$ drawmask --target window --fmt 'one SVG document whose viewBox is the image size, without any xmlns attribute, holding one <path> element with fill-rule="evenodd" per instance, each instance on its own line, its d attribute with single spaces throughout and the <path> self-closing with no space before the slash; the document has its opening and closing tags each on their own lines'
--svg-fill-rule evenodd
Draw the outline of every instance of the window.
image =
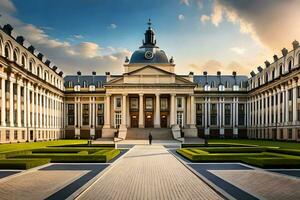
<svg viewBox="0 0 300 200">
<path fill-rule="evenodd" d="M 177 98 L 177 108 L 179 109 L 183 109 L 183 99 L 181 98 Z"/>
<path fill-rule="evenodd" d="M 292 69 L 292 60 L 290 60 L 288 64 L 288 71 L 291 71 Z"/>
<path fill-rule="evenodd" d="M 152 110 L 153 108 L 153 99 L 148 97 L 147 99 L 146 97 L 146 110 Z"/>
<path fill-rule="evenodd" d="M 104 123 L 104 104 L 102 103 L 100 104 L 98 104 L 97 107 L 97 125 L 103 125 Z"/>
<path fill-rule="evenodd" d="M 67 109 L 68 117 L 68 125 L 74 125 L 75 124 L 74 119 L 75 118 L 74 113 L 74 104 L 68 104 L 67 107 L 68 111 Z"/>
<path fill-rule="evenodd" d="M 8 45 L 6 45 L 5 48 L 5 57 L 8 58 L 9 58 L 10 54 L 9 51 L 10 53 L 10 49 Z"/>
<path fill-rule="evenodd" d="M 199 103 L 197 103 L 196 106 L 196 124 L 201 126 L 203 123 L 203 118 L 202 120 L 203 112 L 203 105 Z"/>
<path fill-rule="evenodd" d="M 177 124 L 181 127 L 183 127 L 183 112 L 177 112 Z"/>
<path fill-rule="evenodd" d="M 117 110 L 121 109 L 121 97 L 116 97 L 115 100 L 115 110 Z"/>
<path fill-rule="evenodd" d="M 115 112 L 115 118 L 114 123 L 115 121 L 114 126 L 114 128 L 119 128 L 119 127 L 121 123 L 122 117 L 121 112 Z"/>
<path fill-rule="evenodd" d="M 211 116 L 211 125 L 217 125 L 217 104 L 213 103 L 211 105 L 211 114 L 210 112 Z"/>
<path fill-rule="evenodd" d="M 6 141 L 9 141 L 10 139 L 10 131 L 8 130 L 6 130 Z"/>
<path fill-rule="evenodd" d="M 130 98 L 130 109 L 133 110 L 138 110 L 138 98 Z"/>
<path fill-rule="evenodd" d="M 211 84 L 211 88 L 215 88 L 216 85 L 214 81 L 212 81 Z"/>
<path fill-rule="evenodd" d="M 257 83 L 258 81 L 258 88 L 260 85 L 260 79 L 259 77 Z"/>
<path fill-rule="evenodd" d="M 297 132 L 298 136 L 297 134 L 298 139 L 300 139 L 300 129 L 298 129 L 298 134 Z"/>
<path fill-rule="evenodd" d="M 238 125 L 242 125 L 241 126 L 245 125 L 245 105 L 243 104 L 238 104 Z"/>
<path fill-rule="evenodd" d="M 16 62 L 18 61 L 17 54 L 16 50 L 15 52 L 14 50 L 13 57 L 13 61 Z"/>
<path fill-rule="evenodd" d="M 266 71 L 265 78 L 265 79 L 266 84 L 269 80 L 268 73 Z"/>
<path fill-rule="evenodd" d="M 32 72 L 33 64 L 31 61 L 29 64 L 29 71 Z"/>
<path fill-rule="evenodd" d="M 230 125 L 231 123 L 231 105 L 228 103 L 226 103 L 225 106 L 225 125 Z"/>
<path fill-rule="evenodd" d="M 283 67 L 281 63 L 279 70 L 279 74 L 282 75 L 283 73 Z"/>
<path fill-rule="evenodd" d="M 292 133 L 292 129 L 288 129 L 288 139 L 292 139 L 292 135 L 294 135 Z"/>
<path fill-rule="evenodd" d="M 16 129 L 14 132 L 14 140 L 17 140 L 18 138 L 18 131 Z"/>
<path fill-rule="evenodd" d="M 87 81 L 83 81 L 83 87 L 86 88 L 87 86 Z"/>
<path fill-rule="evenodd" d="M 272 80 L 276 79 L 275 78 L 275 70 L 273 70 L 272 73 Z"/>
<path fill-rule="evenodd" d="M 292 89 L 288 90 L 288 93 L 289 101 L 292 101 L 293 96 L 292 91 Z"/>
<path fill-rule="evenodd" d="M 25 66 L 25 58 L 26 57 L 22 56 L 21 63 L 24 68 Z"/>
<path fill-rule="evenodd" d="M 89 104 L 83 104 L 82 111 L 82 124 L 85 125 L 89 125 Z"/>
<path fill-rule="evenodd" d="M 160 109 L 163 110 L 168 110 L 168 99 L 166 98 L 161 98 L 160 101 Z"/>
</svg>

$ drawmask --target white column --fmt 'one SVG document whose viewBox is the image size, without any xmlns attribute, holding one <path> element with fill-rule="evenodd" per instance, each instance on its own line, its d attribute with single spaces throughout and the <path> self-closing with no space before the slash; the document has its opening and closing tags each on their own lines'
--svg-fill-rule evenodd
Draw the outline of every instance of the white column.
<svg viewBox="0 0 300 200">
<path fill-rule="evenodd" d="M 35 115 L 35 106 L 34 108 L 35 105 L 34 100 L 35 102 L 35 97 L 34 88 L 31 92 L 32 96 L 32 97 L 31 101 L 32 99 L 31 110 L 32 115 L 31 122 L 31 127 L 33 128 L 35 125 L 35 120 L 34 115 L 35 117 L 34 113 Z"/>
<path fill-rule="evenodd" d="M 21 124 L 21 87 L 19 83 L 17 85 L 17 121 L 18 127 L 19 127 L 23 126 Z"/>
<path fill-rule="evenodd" d="M 27 108 L 28 104 L 27 106 L 27 85 L 28 84 L 24 83 L 24 90 L 23 95 L 24 95 L 23 99 L 24 99 L 23 103 L 24 109 L 24 127 L 27 127 L 27 112 L 28 114 Z M 26 140 L 26 137 L 25 138 Z"/>
<path fill-rule="evenodd" d="M 191 120 L 191 105 L 190 96 L 187 96 L 186 99 L 186 124 L 189 125 L 192 123 L 190 122 Z"/>
<path fill-rule="evenodd" d="M 77 105 L 78 107 L 77 101 L 77 97 L 75 97 L 74 108 L 74 124 L 76 128 L 78 125 L 78 120 L 77 122 L 78 114 L 76 113 L 78 113 L 77 109 L 78 109 Z M 68 122 L 67 122 L 68 124 L 70 123 Z M 68 113 L 67 114 L 68 116 Z"/>
<path fill-rule="evenodd" d="M 296 124 L 297 118 L 297 87 L 295 82 L 294 88 L 293 86 L 292 93 L 293 97 L 292 100 L 293 116 L 293 123 Z"/>
<path fill-rule="evenodd" d="M 160 128 L 160 94 L 157 93 L 156 96 L 155 112 L 155 118 L 154 127 L 156 128 Z"/>
<path fill-rule="evenodd" d="M 104 123 L 104 127 L 102 128 L 110 128 L 111 124 L 110 119 L 111 119 L 110 114 L 110 110 L 111 112 L 110 107 L 110 101 L 111 97 L 110 99 L 111 95 L 109 94 L 107 94 L 106 97 L 106 102 L 104 106 L 105 114 Z"/>
<path fill-rule="evenodd" d="M 269 99 L 268 97 L 269 103 L 269 109 L 268 107 L 269 111 L 268 109 L 269 119 L 269 127 L 272 123 L 272 97 L 273 99 L 272 95 L 272 91 L 269 91 Z"/>
<path fill-rule="evenodd" d="M 27 119 L 28 123 L 28 127 L 31 127 L 31 115 L 30 117 L 31 108 L 30 103 L 32 103 L 32 101 L 30 101 L 30 90 L 28 86 L 29 86 L 29 82 L 27 85 L 27 104 L 29 104 L 25 106 L 28 108 L 27 111 L 27 117 L 28 115 Z M 28 139 L 29 141 L 29 138 Z"/>
<path fill-rule="evenodd" d="M 126 128 L 127 121 L 126 116 L 126 110 L 127 106 L 126 102 L 127 98 L 127 94 L 123 94 L 122 97 L 123 97 L 122 100 L 122 113 L 121 126 L 122 128 Z"/>
<path fill-rule="evenodd" d="M 283 101 L 282 102 L 281 107 L 282 105 L 282 115 L 281 122 L 284 123 L 285 121 L 285 116 L 286 118 L 285 113 L 285 101 L 286 103 L 285 99 L 286 101 L 285 96 L 285 86 L 282 86 L 281 90 L 282 96 Z"/>
<path fill-rule="evenodd" d="M 92 99 L 91 101 L 92 96 L 91 98 L 90 96 L 89 101 L 89 128 L 91 128 L 92 124 L 92 101 L 91 103 Z"/>
<path fill-rule="evenodd" d="M 194 95 L 191 95 L 190 98 L 191 116 L 190 119 L 190 124 L 193 126 L 195 126 L 196 122 L 196 116 L 195 112 L 196 110 L 195 99 Z"/>
<path fill-rule="evenodd" d="M 206 129 L 208 125 L 208 118 L 207 120 L 208 116 L 208 101 L 207 103 L 208 99 L 209 98 L 205 97 L 205 101 L 204 112 L 204 125 Z"/>
<path fill-rule="evenodd" d="M 36 101 L 35 110 L 36 124 L 35 122 L 36 127 L 39 127 L 40 122 L 39 121 L 39 114 L 40 114 L 38 109 L 39 105 L 39 101 L 38 97 L 39 91 L 37 87 L 35 91 L 36 92 L 36 96 L 34 97 L 36 97 Z"/>
<path fill-rule="evenodd" d="M 9 105 L 10 113 L 10 126 L 13 127 L 14 125 L 14 103 L 13 99 L 14 95 L 13 90 L 13 83 L 10 79 L 9 83 L 10 85 L 10 107 Z"/>
<path fill-rule="evenodd" d="M 44 90 L 43 97 L 43 128 L 44 128 L 48 127 L 46 125 L 46 104 L 47 106 L 46 99 L 46 93 Z"/>
<path fill-rule="evenodd" d="M 43 95 L 42 89 L 39 94 L 40 95 L 39 98 L 40 96 L 39 100 L 40 104 L 39 105 L 39 127 L 42 128 L 43 126 L 43 122 L 42 124 L 43 120 L 43 112 L 42 97 L 43 99 L 42 93 Z"/>
<path fill-rule="evenodd" d="M 289 104 L 289 99 L 288 99 L 289 97 L 288 93 L 289 89 L 287 85 L 285 88 L 285 117 L 286 115 L 285 120 L 286 123 L 289 122 L 289 108 L 288 110 L 289 106 L 288 108 Z"/>
<path fill-rule="evenodd" d="M 276 101 L 276 91 L 274 88 L 273 93 L 273 104 L 274 102 L 273 106 L 273 110 L 274 120 L 274 124 L 276 124 L 276 117 L 277 119 L 276 110 L 277 112 L 276 106 L 277 108 Z"/>
<path fill-rule="evenodd" d="M 233 103 L 231 104 L 232 106 L 232 121 L 233 119 L 232 125 L 234 129 L 236 124 L 236 122 L 235 124 L 236 118 L 236 114 L 235 101 L 235 97 L 233 97 Z"/>
<path fill-rule="evenodd" d="M 281 108 L 280 105 L 281 105 L 280 102 L 280 93 L 281 95 L 280 90 L 279 88 L 277 91 L 277 123 L 280 123 L 281 122 L 280 113 Z"/>
<path fill-rule="evenodd" d="M 170 97 L 171 95 L 170 106 L 170 126 L 174 125 L 175 123 L 176 125 L 175 120 L 175 94 L 171 94 Z"/>
<path fill-rule="evenodd" d="M 6 126 L 6 95 L 5 91 L 6 87 L 5 84 L 5 80 L 6 79 L 2 78 L 1 83 L 1 90 L 2 88 L 1 93 L 1 124 L 2 126 Z"/>
<path fill-rule="evenodd" d="M 144 107 L 143 94 L 139 94 L 139 128 L 144 128 Z"/>
</svg>

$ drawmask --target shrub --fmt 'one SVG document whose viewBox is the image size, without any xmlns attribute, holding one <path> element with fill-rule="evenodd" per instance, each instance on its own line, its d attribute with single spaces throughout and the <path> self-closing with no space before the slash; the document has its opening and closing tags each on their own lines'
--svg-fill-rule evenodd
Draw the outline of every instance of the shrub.
<svg viewBox="0 0 300 200">
<path fill-rule="evenodd" d="M 258 145 L 243 144 L 229 143 L 210 143 L 209 142 L 208 147 L 254 147 Z M 182 144 L 182 148 L 195 147 L 206 147 L 205 144 Z"/>
<path fill-rule="evenodd" d="M 210 153 L 260 153 L 265 151 L 267 149 L 263 147 L 208 147 L 206 148 L 198 148 L 201 150 L 206 151 Z"/>
<path fill-rule="evenodd" d="M 46 164 L 50 162 L 50 159 L 45 159 L 46 158 L 42 159 L 10 159 L 0 160 L 0 169 L 28 169 L 42 165 Z"/>
<path fill-rule="evenodd" d="M 26 150 L 22 150 L 20 151 L 14 151 L 6 152 L 2 152 L 0 155 L 4 155 L 4 158 L 10 158 L 21 155 L 29 155 L 33 152 L 32 151 Z"/>
<path fill-rule="evenodd" d="M 80 148 L 75 147 L 71 148 L 59 147 L 49 147 L 47 148 L 43 148 L 32 150 L 32 153 L 72 153 L 76 154 L 81 151 L 87 151 L 89 153 L 94 153 L 102 149 L 100 148 L 82 148 L 78 147 Z"/>
<path fill-rule="evenodd" d="M 274 158 L 264 158 L 256 157 L 258 158 L 252 157 L 248 157 L 246 158 L 242 158 L 242 162 L 244 162 L 244 163 L 256 166 L 263 168 L 299 168 L 300 166 L 300 159 L 286 158 L 282 157 Z"/>
<path fill-rule="evenodd" d="M 292 149 L 267 149 L 268 152 L 272 152 L 291 155 L 297 156 L 300 156 L 300 150 Z"/>
</svg>

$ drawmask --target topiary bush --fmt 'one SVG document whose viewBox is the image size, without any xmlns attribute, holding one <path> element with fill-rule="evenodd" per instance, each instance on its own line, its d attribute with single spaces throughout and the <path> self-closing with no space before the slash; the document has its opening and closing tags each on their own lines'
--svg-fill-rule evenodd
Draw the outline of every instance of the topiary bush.
<svg viewBox="0 0 300 200">
<path fill-rule="evenodd" d="M 14 158 L 15 159 L 8 159 L 0 160 L 0 169 L 28 169 L 39 166 L 46 164 L 48 164 L 50 161 L 51 160 L 46 158 L 40 159 L 25 159 L 27 158 L 22 159 L 18 159 Z"/>
</svg>

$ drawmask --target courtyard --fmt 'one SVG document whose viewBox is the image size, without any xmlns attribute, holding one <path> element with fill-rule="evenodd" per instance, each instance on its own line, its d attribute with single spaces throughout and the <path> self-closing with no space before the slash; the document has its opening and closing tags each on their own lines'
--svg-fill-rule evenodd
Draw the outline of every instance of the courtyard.
<svg viewBox="0 0 300 200">
<path fill-rule="evenodd" d="M 153 141 L 153 145 L 148 145 L 146 141 L 130 144 L 130 140 L 117 145 L 118 149 L 114 149 L 114 144 L 107 144 L 95 142 L 89 146 L 86 140 L 62 140 L 56 141 L 0 145 L 0 153 L 9 157 L 2 158 L 0 164 L 0 191 L 1 199 L 147 199 L 291 199 L 299 199 L 300 195 L 299 143 L 253 140 L 225 140 L 208 140 L 208 147 L 203 144 L 182 144 L 172 141 Z M 261 160 L 280 160 L 279 164 L 265 165 L 259 166 Z M 32 160 L 36 162 L 23 165 L 19 162 Z M 5 160 L 11 160 L 9 166 Z M 285 165 L 288 161 L 294 164 Z"/>
</svg>

